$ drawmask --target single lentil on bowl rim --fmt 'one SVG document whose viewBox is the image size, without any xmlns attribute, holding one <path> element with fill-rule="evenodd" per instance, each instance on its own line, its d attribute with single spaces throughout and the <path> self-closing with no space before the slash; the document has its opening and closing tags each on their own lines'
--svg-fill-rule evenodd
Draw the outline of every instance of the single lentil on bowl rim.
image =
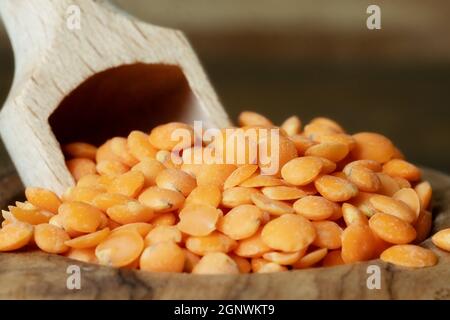
<svg viewBox="0 0 450 320">
<path fill-rule="evenodd" d="M 171 140 L 172 131 L 181 128 L 193 133 L 193 128 L 187 124 L 174 122 L 154 127 L 149 134 L 135 130 L 126 137 L 113 137 L 98 147 L 84 142 L 74 142 L 63 146 L 67 167 L 77 184 L 61 195 L 39 187 L 26 187 L 26 202 L 18 202 L 2 212 L 4 218 L 0 232 L 0 252 L 38 250 L 90 263 L 155 272 L 184 272 L 200 274 L 269 273 L 308 268 L 333 266 L 380 258 L 387 262 L 406 267 L 427 267 L 437 263 L 438 257 L 433 251 L 419 246 L 429 235 L 432 223 L 430 208 L 432 189 L 428 181 L 421 181 L 421 170 L 406 160 L 400 150 L 386 137 L 377 133 L 363 132 L 350 135 L 336 122 L 325 117 L 316 118 L 304 126 L 298 117 L 292 116 L 278 127 L 262 115 L 245 110 L 239 115 L 238 124 L 244 131 L 253 128 L 279 128 L 279 151 L 280 169 L 271 175 L 267 175 L 267 166 L 247 152 L 244 163 L 210 164 L 189 162 L 195 153 L 194 138 L 182 145 L 180 163 L 174 163 L 170 156 L 177 143 Z M 432 242 L 441 250 L 450 251 L 450 229 L 444 229 L 433 235 Z M 208 148 L 227 155 L 227 145 L 218 149 L 214 142 L 201 145 L 201 152 Z M 259 136 L 256 143 L 264 143 Z"/>
</svg>

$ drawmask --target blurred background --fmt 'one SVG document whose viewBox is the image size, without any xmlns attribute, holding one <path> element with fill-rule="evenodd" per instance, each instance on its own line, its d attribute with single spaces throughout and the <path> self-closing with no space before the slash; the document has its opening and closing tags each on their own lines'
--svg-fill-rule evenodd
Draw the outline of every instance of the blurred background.
<svg viewBox="0 0 450 320">
<path fill-rule="evenodd" d="M 450 173 L 450 32 L 450 1 L 442 0 L 425 1 L 415 0 L 378 1 L 350 0 L 331 1 L 313 0 L 114 0 L 118 6 L 143 20 L 159 25 L 179 29 L 185 32 L 200 58 L 224 106 L 234 121 L 242 108 L 257 111 L 280 123 L 291 114 L 297 114 L 305 122 L 316 116 L 326 116 L 338 120 L 349 132 L 368 131 L 380 132 L 391 138 L 411 161 Z M 0 104 L 6 98 L 13 76 L 14 63 L 9 41 L 2 26 L 0 28 Z M 372 3 L 381 7 L 381 30 L 368 30 L 366 26 L 367 8 Z M 0 146 L 0 171 L 10 170 L 11 164 L 4 149 Z"/>
</svg>

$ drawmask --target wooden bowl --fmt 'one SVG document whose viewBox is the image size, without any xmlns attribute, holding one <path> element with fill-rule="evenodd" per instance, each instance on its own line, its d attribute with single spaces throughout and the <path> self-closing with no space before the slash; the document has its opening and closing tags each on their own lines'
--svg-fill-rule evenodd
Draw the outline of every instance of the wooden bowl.
<svg viewBox="0 0 450 320">
<path fill-rule="evenodd" d="M 259 299 L 450 299 L 450 253 L 437 249 L 428 238 L 423 245 L 434 250 L 439 257 L 438 264 L 430 268 L 415 269 L 399 267 L 377 260 L 354 264 L 334 267 L 309 269 L 269 274 L 217 275 L 165 274 L 114 268 L 83 263 L 60 256 L 36 252 L 0 253 L 0 299 Z M 434 220 L 433 233 L 450 226 L 450 177 L 431 169 L 424 169 L 424 178 L 430 181 L 434 191 L 432 208 Z M 0 178 L 0 203 L 3 207 L 15 199 L 23 198 L 23 188 L 16 173 L 12 172 Z M 81 272 L 81 289 L 69 290 L 66 285 L 69 275 L 66 268 L 71 265 L 79 265 Z M 367 287 L 367 278 L 371 275 L 366 271 L 369 265 L 378 265 L 381 271 L 381 289 L 371 289 Z"/>
</svg>

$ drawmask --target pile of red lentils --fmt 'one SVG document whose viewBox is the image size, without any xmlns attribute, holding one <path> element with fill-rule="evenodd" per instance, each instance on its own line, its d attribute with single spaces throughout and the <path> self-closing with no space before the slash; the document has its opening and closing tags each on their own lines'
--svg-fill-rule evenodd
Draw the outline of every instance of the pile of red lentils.
<svg viewBox="0 0 450 320">
<path fill-rule="evenodd" d="M 26 200 L 2 212 L 4 220 L 0 232 L 0 251 L 39 250 L 90 263 L 156 272 L 184 272 L 202 274 L 266 273 L 308 268 L 333 266 L 380 258 L 386 262 L 409 267 L 424 267 L 436 265 L 438 258 L 433 251 L 419 246 L 429 235 L 432 223 L 430 208 L 432 189 L 428 181 L 421 181 L 421 170 L 408 162 L 390 140 L 381 134 L 366 132 L 350 135 L 336 122 L 327 118 L 316 118 L 303 127 L 299 117 L 290 117 L 279 128 L 261 114 L 246 111 L 239 115 L 239 127 L 245 131 L 251 128 L 278 128 L 279 148 L 279 170 L 270 176 L 264 173 L 264 164 L 248 157 L 244 163 L 208 164 L 187 162 L 194 152 L 193 139 L 180 150 L 181 162 L 175 164 L 170 155 L 178 142 L 171 139 L 173 131 L 181 128 L 192 132 L 192 127 L 183 123 L 169 123 L 153 128 L 149 134 L 139 131 L 132 131 L 128 137 L 114 137 L 98 147 L 82 142 L 74 142 L 63 147 L 68 167 L 77 184 L 61 195 L 39 187 L 26 187 Z M 450 228 L 434 234 L 432 241 L 440 249 L 450 251 Z M 214 142 L 199 148 L 215 148 Z"/>
</svg>

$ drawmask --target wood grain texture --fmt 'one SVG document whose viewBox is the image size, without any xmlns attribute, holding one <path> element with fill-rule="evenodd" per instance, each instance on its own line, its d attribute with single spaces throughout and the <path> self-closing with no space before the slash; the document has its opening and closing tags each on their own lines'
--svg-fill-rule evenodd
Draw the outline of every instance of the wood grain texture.
<svg viewBox="0 0 450 320">
<path fill-rule="evenodd" d="M 59 143 L 48 122 L 50 116 L 68 94 L 89 78 L 105 70 L 138 63 L 178 66 L 182 71 L 195 98 L 195 102 L 190 107 L 185 120 L 203 120 L 206 126 L 215 126 L 222 127 L 229 124 L 229 120 L 218 99 L 194 52 L 185 37 L 180 31 L 160 27 L 142 22 L 113 8 L 107 1 L 81 0 L 5 0 L 0 2 L 0 14 L 10 37 L 15 56 L 16 69 L 13 84 L 0 116 L 0 133 L 23 182 L 26 186 L 41 185 L 60 193 L 75 182 L 66 168 Z M 71 13 L 66 10 L 75 4 L 80 10 L 80 29 L 69 28 L 66 21 Z M 177 112 L 173 112 L 174 120 L 179 116 Z M 122 112 L 127 113 L 127 107 Z"/>
<path fill-rule="evenodd" d="M 437 249 L 428 238 L 423 244 L 438 253 L 439 262 L 436 266 L 420 269 L 412 269 L 393 266 L 378 260 L 355 264 L 328 268 L 311 269 L 271 274 L 233 275 L 219 276 L 204 276 L 185 274 L 160 274 L 98 266 L 67 259 L 61 256 L 38 253 L 0 253 L 0 299 L 259 299 L 446 299 L 450 299 L 450 254 Z M 434 190 L 433 210 L 434 218 L 434 232 L 450 226 L 450 177 L 433 170 L 425 170 L 425 178 L 430 181 Z M 380 265 L 382 278 L 380 290 L 368 290 L 366 284 L 367 276 L 367 265 Z M 67 267 L 72 264 L 81 266 L 81 290 L 66 289 Z M 0 191 L 6 185 L 13 189 L 4 178 L 0 180 Z M 17 189 L 10 194 L 20 194 L 21 190 Z"/>
</svg>

